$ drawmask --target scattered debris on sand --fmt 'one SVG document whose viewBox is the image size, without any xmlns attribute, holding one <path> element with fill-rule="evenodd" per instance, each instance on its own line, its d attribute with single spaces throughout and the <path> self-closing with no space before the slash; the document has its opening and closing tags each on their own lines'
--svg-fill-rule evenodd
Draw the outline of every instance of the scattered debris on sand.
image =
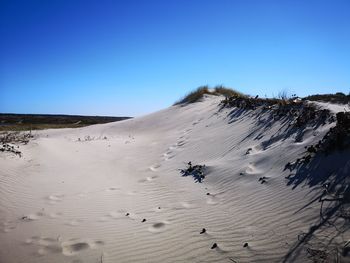
<svg viewBox="0 0 350 263">
<path fill-rule="evenodd" d="M 31 133 L 31 132 L 26 133 L 20 132 L 5 132 L 0 134 L 0 152 L 9 152 L 19 156 L 20 157 L 22 157 L 22 153 L 19 149 L 19 145 L 21 144 L 25 145 L 28 144 L 29 140 L 34 137 Z"/>
</svg>

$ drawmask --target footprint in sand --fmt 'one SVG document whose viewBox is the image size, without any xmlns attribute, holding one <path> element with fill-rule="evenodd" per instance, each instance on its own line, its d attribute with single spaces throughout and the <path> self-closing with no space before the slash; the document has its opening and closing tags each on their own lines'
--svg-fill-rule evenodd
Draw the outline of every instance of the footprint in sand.
<svg viewBox="0 0 350 263">
<path fill-rule="evenodd" d="M 149 232 L 155 233 L 159 233 L 165 231 L 167 228 L 167 224 L 168 226 L 169 222 L 165 221 L 161 222 L 158 222 L 153 224 L 148 228 Z"/>
<path fill-rule="evenodd" d="M 168 151 L 162 154 L 162 157 L 166 157 L 172 154 L 174 152 L 172 150 L 168 150 Z"/>
<path fill-rule="evenodd" d="M 124 214 L 123 214 L 119 212 L 111 211 L 108 215 L 110 218 L 114 219 L 118 219 L 124 217 Z"/>
<path fill-rule="evenodd" d="M 81 224 L 84 220 L 80 219 L 75 219 L 70 221 L 65 223 L 66 225 L 73 226 L 77 226 Z"/>
<path fill-rule="evenodd" d="M 128 191 L 126 194 L 130 196 L 134 196 L 138 194 L 138 192 L 136 191 Z"/>
<path fill-rule="evenodd" d="M 181 140 L 177 142 L 177 146 L 181 147 L 185 145 L 187 143 L 183 140 Z"/>
<path fill-rule="evenodd" d="M 120 188 L 116 187 L 110 187 L 104 190 L 108 192 L 120 190 Z"/>
<path fill-rule="evenodd" d="M 150 182 L 156 179 L 157 178 L 159 177 L 157 176 L 149 176 L 144 179 L 142 179 L 138 180 L 139 183 L 143 183 Z"/>
<path fill-rule="evenodd" d="M 46 255 L 52 253 L 61 253 L 62 251 L 62 250 L 61 246 L 60 246 L 56 244 L 57 245 L 50 245 L 42 247 L 38 249 L 38 254 L 44 256 L 42 255 Z"/>
<path fill-rule="evenodd" d="M 147 179 L 139 179 L 138 182 L 141 183 L 146 183 L 147 181 Z"/>
<path fill-rule="evenodd" d="M 62 244 L 62 253 L 67 256 L 71 256 L 76 254 L 83 250 L 90 248 L 89 244 L 85 242 L 67 242 L 64 244 Z"/>
<path fill-rule="evenodd" d="M 62 213 L 60 212 L 53 212 L 49 214 L 49 217 L 52 218 L 58 218 L 62 216 Z"/>
<path fill-rule="evenodd" d="M 51 253 L 62 253 L 62 248 L 59 242 L 60 238 L 58 236 L 57 238 L 43 237 L 34 236 L 25 240 L 25 244 L 28 245 L 34 245 L 39 246 L 37 253 L 42 256 Z"/>
<path fill-rule="evenodd" d="M 94 241 L 95 240 L 75 239 L 71 239 L 69 240 L 64 242 L 63 241 L 61 245 L 62 249 L 62 253 L 66 256 L 71 256 L 75 255 L 84 250 L 91 249 L 95 249 L 99 248 L 104 245 L 104 242 L 100 240 Z"/>
<path fill-rule="evenodd" d="M 3 227 L 3 232 L 6 233 L 10 232 L 16 228 L 17 227 L 17 223 L 16 223 L 12 221 L 6 221 L 2 223 Z"/>
<path fill-rule="evenodd" d="M 258 174 L 262 172 L 256 168 L 254 164 L 251 163 L 251 165 L 250 163 L 246 169 L 245 173 L 248 174 Z"/>
<path fill-rule="evenodd" d="M 48 200 L 50 204 L 57 204 L 57 203 L 62 201 L 64 197 L 64 195 L 62 194 L 51 194 L 53 195 L 49 195 L 46 199 Z"/>
<path fill-rule="evenodd" d="M 255 155 L 260 153 L 264 151 L 261 145 L 259 144 L 247 149 L 246 154 L 247 155 Z"/>
<path fill-rule="evenodd" d="M 194 208 L 197 206 L 192 202 L 181 202 L 181 206 L 184 208 L 189 209 Z"/>
<path fill-rule="evenodd" d="M 167 148 L 169 149 L 167 150 L 171 151 L 175 150 L 177 147 L 177 145 L 173 145 Z"/>
<path fill-rule="evenodd" d="M 28 245 L 35 245 L 39 247 L 37 251 L 39 255 L 46 255 L 50 253 L 61 253 L 66 256 L 71 256 L 75 255 L 84 250 L 91 249 L 95 249 L 99 248 L 104 245 L 104 242 L 100 240 L 80 239 L 70 239 L 66 241 L 62 242 L 60 237 L 55 238 L 45 237 L 38 237 L 37 236 L 26 239 L 25 244 Z"/>
<path fill-rule="evenodd" d="M 168 152 L 163 154 L 163 157 L 165 161 L 167 161 L 175 157 L 175 153 L 174 155 L 171 151 Z"/>
<path fill-rule="evenodd" d="M 152 181 L 156 179 L 157 178 L 159 177 L 157 176 L 150 176 L 145 179 L 148 181 Z"/>
<path fill-rule="evenodd" d="M 33 213 L 25 215 L 21 217 L 21 220 L 26 221 L 32 221 L 37 220 L 46 215 L 42 212 L 36 212 L 38 213 Z"/>
<path fill-rule="evenodd" d="M 184 129 L 184 134 L 187 134 L 193 130 L 190 128 L 185 130 Z"/>
<path fill-rule="evenodd" d="M 46 246 L 52 245 L 57 243 L 59 239 L 59 238 L 42 237 L 41 237 L 38 240 L 37 238 L 37 242 L 39 245 Z"/>
<path fill-rule="evenodd" d="M 214 205 L 219 203 L 219 198 L 218 198 L 214 195 L 210 194 L 209 196 L 208 194 L 208 197 L 206 201 L 206 203 L 210 205 Z"/>
<path fill-rule="evenodd" d="M 159 167 L 160 169 L 161 165 L 159 164 L 155 164 L 151 166 L 148 168 L 152 171 L 157 171 Z"/>
</svg>

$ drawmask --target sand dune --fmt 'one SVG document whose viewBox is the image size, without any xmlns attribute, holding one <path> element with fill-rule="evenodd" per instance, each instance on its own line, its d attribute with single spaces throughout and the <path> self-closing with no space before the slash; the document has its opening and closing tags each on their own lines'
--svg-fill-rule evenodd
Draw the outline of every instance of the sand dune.
<svg viewBox="0 0 350 263">
<path fill-rule="evenodd" d="M 9 154 L 0 154 L 0 261 L 5 263 L 16 262 L 244 262 L 313 262 L 309 252 L 299 244 L 300 237 L 310 232 L 310 227 L 320 222 L 320 202 L 315 201 L 323 190 L 319 184 L 310 185 L 308 180 L 303 181 L 289 180 L 291 173 L 285 166 L 305 154 L 305 147 L 320 140 L 335 123 L 307 129 L 301 133 L 289 130 L 287 122 L 272 119 L 269 112 L 246 111 L 234 108 L 219 109 L 221 97 L 206 96 L 204 101 L 184 106 L 175 106 L 146 116 L 114 123 L 96 125 L 83 128 L 39 131 L 28 145 L 21 146 L 22 158 Z M 332 245 L 342 244 L 350 238 L 348 230 L 337 236 L 335 227 L 321 226 L 308 243 L 308 247 L 324 248 L 331 237 L 335 237 L 327 251 L 332 249 Z M 204 183 L 197 183 L 190 177 L 182 177 L 177 169 L 183 169 L 190 160 L 195 164 L 205 164 L 207 168 Z M 350 159 L 350 152 L 342 152 L 342 159 Z M 332 170 L 332 159 L 325 159 Z M 204 227 L 207 232 L 199 234 Z M 218 247 L 210 249 L 215 242 Z M 346 160 L 343 165 L 350 166 Z"/>
</svg>

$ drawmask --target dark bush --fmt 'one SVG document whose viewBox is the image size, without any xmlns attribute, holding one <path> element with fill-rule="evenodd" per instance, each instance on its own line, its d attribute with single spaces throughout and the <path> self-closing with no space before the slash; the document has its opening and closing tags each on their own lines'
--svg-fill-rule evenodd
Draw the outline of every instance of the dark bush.
<svg viewBox="0 0 350 263">
<path fill-rule="evenodd" d="M 202 181 L 205 177 L 204 172 L 206 168 L 206 166 L 204 165 L 193 165 L 191 164 L 193 163 L 189 162 L 186 169 L 180 169 L 180 172 L 182 176 L 191 176 L 194 178 L 195 182 L 197 182 L 201 183 Z"/>
</svg>

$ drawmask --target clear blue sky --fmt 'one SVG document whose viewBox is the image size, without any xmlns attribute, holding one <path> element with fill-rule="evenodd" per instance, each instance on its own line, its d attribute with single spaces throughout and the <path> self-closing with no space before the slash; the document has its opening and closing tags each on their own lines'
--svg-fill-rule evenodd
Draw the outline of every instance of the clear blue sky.
<svg viewBox="0 0 350 263">
<path fill-rule="evenodd" d="M 0 0 L 0 112 L 29 113 L 53 113 L 99 115 L 122 115 L 137 116 L 169 106 L 177 99 L 198 86 L 222 84 L 252 95 L 271 96 L 284 89 L 302 96 L 317 93 L 350 92 L 350 1 L 324 0 L 270 0 L 223 0 L 182 0 L 104 1 L 52 0 L 32 1 Z"/>
</svg>

